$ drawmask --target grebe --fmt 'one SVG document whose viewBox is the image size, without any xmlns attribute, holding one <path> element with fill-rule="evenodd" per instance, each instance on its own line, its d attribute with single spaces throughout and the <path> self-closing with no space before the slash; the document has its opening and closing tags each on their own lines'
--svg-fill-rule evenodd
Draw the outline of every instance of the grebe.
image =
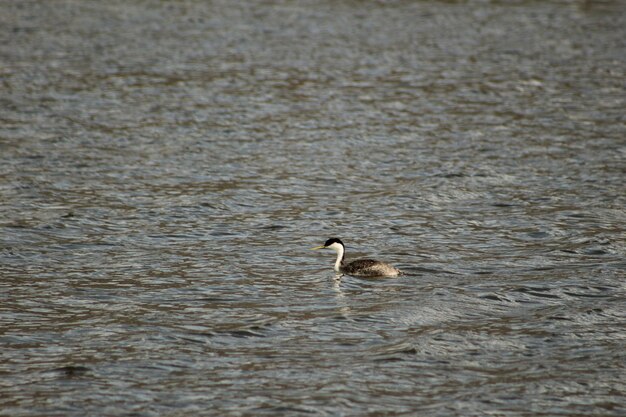
<svg viewBox="0 0 626 417">
<path fill-rule="evenodd" d="M 333 249 L 337 254 L 337 258 L 334 266 L 334 270 L 339 273 L 356 276 L 367 277 L 394 277 L 401 274 L 400 270 L 390 265 L 380 261 L 369 259 L 362 259 L 349 262 L 344 262 L 345 247 L 342 241 L 337 238 L 331 238 L 326 241 L 324 245 L 313 248 L 313 250 L 322 249 Z"/>
</svg>

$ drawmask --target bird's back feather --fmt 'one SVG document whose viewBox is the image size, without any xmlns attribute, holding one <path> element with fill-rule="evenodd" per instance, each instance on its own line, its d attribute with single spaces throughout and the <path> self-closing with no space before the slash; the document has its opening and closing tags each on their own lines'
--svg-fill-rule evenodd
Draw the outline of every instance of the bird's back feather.
<svg viewBox="0 0 626 417">
<path fill-rule="evenodd" d="M 400 274 L 400 271 L 396 268 L 388 264 L 376 260 L 368 259 L 360 259 L 345 264 L 341 266 L 341 272 L 348 275 L 372 277 L 392 276 L 396 276 Z"/>
</svg>

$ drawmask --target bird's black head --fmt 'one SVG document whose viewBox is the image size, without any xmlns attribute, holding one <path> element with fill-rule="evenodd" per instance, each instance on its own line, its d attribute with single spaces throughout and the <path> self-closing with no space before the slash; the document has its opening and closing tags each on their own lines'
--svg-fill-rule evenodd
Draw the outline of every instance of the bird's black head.
<svg viewBox="0 0 626 417">
<path fill-rule="evenodd" d="M 333 244 L 333 243 L 337 243 L 343 246 L 344 246 L 343 242 L 340 239 L 336 238 L 330 238 L 325 242 L 324 246 L 327 247 Z"/>
</svg>

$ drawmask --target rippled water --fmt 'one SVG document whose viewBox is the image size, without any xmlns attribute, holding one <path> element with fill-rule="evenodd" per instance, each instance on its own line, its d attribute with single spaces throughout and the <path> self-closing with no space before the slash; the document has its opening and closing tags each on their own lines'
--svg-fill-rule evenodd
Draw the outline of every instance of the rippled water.
<svg viewBox="0 0 626 417">
<path fill-rule="evenodd" d="M 8 416 L 129 415 L 137 416 L 234 415 L 625 416 L 626 132 L 625 123 L 626 15 L 621 1 L 412 2 L 404 1 L 281 2 L 177 1 L 16 1 L 0 1 L 0 412 Z M 307 250 L 336 235 L 347 243 L 348 255 L 384 258 L 407 273 L 384 281 L 333 276 L 333 254 Z"/>
</svg>

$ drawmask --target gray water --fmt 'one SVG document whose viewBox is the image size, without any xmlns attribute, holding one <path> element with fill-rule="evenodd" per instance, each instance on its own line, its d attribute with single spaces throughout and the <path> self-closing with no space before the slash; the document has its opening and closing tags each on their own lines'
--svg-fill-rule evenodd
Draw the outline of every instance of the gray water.
<svg viewBox="0 0 626 417">
<path fill-rule="evenodd" d="M 622 1 L 411 2 L 407 1 L 13 1 L 0 1 L 0 414 L 8 416 L 259 416 L 486 416 L 626 416 L 626 231 L 626 12 Z M 364 279 L 333 274 L 334 253 L 309 251 L 330 237 L 342 237 L 350 255 L 382 258 L 406 272 L 400 278 Z"/>
</svg>

